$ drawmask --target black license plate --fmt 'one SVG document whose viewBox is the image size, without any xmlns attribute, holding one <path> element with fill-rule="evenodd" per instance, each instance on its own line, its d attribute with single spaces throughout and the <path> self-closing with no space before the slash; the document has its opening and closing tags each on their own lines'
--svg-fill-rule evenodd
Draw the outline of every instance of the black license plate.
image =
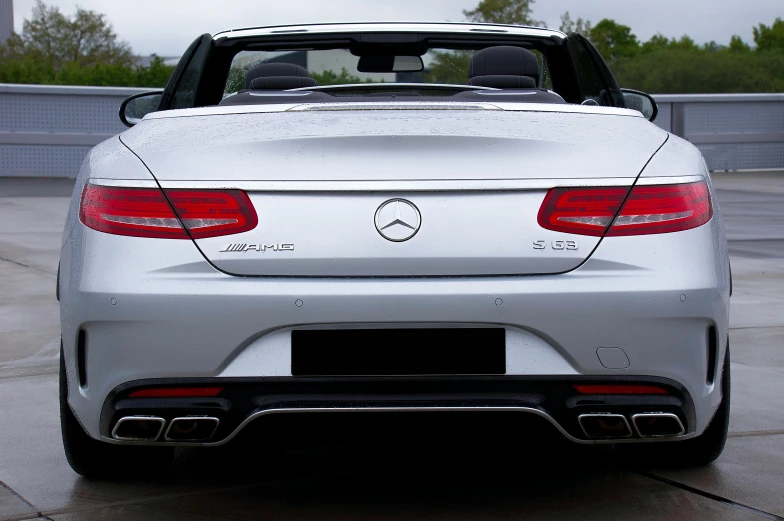
<svg viewBox="0 0 784 521">
<path fill-rule="evenodd" d="M 505 329 L 501 328 L 428 328 L 424 329 L 361 329 L 339 330 L 294 330 L 291 334 L 291 368 L 293 376 L 364 376 L 425 375 L 503 375 L 506 371 Z"/>
</svg>

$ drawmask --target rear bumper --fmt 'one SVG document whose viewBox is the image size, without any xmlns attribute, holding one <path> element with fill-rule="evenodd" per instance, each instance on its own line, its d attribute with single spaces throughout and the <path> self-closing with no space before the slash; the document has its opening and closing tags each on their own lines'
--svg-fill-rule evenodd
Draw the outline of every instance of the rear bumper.
<svg viewBox="0 0 784 521">
<path fill-rule="evenodd" d="M 159 379 L 131 382 L 121 385 L 109 394 L 102 408 L 100 430 L 101 438 L 112 443 L 135 444 L 215 446 L 227 443 L 251 423 L 273 414 L 388 412 L 515 412 L 543 417 L 569 440 L 579 443 L 662 441 L 686 438 L 694 434 L 695 408 L 690 395 L 682 385 L 668 379 L 648 377 L 550 377 L 504 376 L 498 377 L 296 378 L 265 378 Z M 633 427 L 635 414 L 673 414 L 684 428 L 684 433 L 661 437 L 645 437 Z M 630 427 L 628 437 L 622 433 L 610 439 L 592 437 L 581 427 L 579 418 L 586 415 L 622 415 Z M 134 390 L 171 386 L 216 386 L 223 388 L 218 396 L 206 398 L 142 398 L 130 396 Z M 581 395 L 575 389 L 574 384 L 652 384 L 667 391 L 667 395 Z M 171 421 L 175 419 L 200 418 L 216 422 L 217 428 L 201 442 L 176 441 L 169 438 Z M 118 439 L 116 427 L 120 419 L 152 418 L 164 420 L 160 432 L 147 441 L 130 441 Z"/>
<path fill-rule="evenodd" d="M 130 382 L 190 379 L 201 381 L 251 379 L 254 385 L 291 377 L 290 330 L 303 328 L 503 326 L 507 332 L 506 379 L 541 377 L 543 382 L 567 378 L 662 378 L 681 388 L 693 405 L 693 419 L 682 406 L 680 410 L 689 437 L 704 431 L 721 399 L 718 375 L 710 379 L 709 329 L 716 328 L 714 366 L 721 367 L 727 332 L 729 303 L 726 253 L 714 222 L 696 229 L 662 236 L 605 238 L 589 260 L 578 269 L 562 275 L 517 277 L 354 279 L 231 277 L 210 267 L 191 242 L 119 237 L 89 230 L 78 224 L 62 252 L 61 315 L 70 405 L 87 432 L 95 438 L 107 435 L 103 410 L 113 394 Z M 597 354 L 598 348 L 623 348 L 629 366 L 604 367 Z M 79 331 L 86 333 L 85 360 L 77 360 Z M 78 364 L 84 363 L 87 381 L 79 383 Z"/>
</svg>

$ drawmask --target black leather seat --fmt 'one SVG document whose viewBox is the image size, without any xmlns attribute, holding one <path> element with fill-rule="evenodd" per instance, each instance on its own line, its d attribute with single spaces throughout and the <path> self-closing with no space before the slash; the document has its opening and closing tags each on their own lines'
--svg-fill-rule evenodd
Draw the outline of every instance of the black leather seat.
<svg viewBox="0 0 784 521">
<path fill-rule="evenodd" d="M 317 86 L 317 82 L 309 77 L 308 71 L 304 68 L 297 65 L 285 63 L 269 63 L 259 65 L 251 69 L 246 73 L 245 86 L 246 89 L 260 90 L 260 89 L 271 90 L 284 90 L 303 87 L 310 87 Z"/>
<path fill-rule="evenodd" d="M 470 63 L 468 85 L 491 87 L 505 89 L 515 89 L 536 88 L 539 75 L 539 68 L 537 59 L 534 53 L 524 48 L 512 46 L 496 46 L 483 49 L 474 54 Z"/>
</svg>

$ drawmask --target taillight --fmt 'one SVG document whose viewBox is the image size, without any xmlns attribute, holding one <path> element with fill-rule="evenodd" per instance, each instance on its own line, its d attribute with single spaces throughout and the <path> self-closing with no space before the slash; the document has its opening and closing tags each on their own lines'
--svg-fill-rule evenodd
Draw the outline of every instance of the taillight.
<svg viewBox="0 0 784 521">
<path fill-rule="evenodd" d="M 125 188 L 101 186 L 88 184 L 83 191 L 80 209 L 80 219 L 86 226 L 99 231 L 120 235 L 155 238 L 187 239 L 191 236 L 195 239 L 240 233 L 253 229 L 257 224 L 257 216 L 248 195 L 239 190 L 166 190 L 166 198 L 160 189 L 152 188 Z M 182 228 L 181 221 L 186 226 L 190 235 Z"/>
<path fill-rule="evenodd" d="M 652 385 L 613 385 L 577 384 L 573 386 L 580 394 L 593 395 L 627 395 L 631 394 L 642 395 L 665 395 L 669 394 L 666 389 Z"/>
<path fill-rule="evenodd" d="M 156 398 L 179 397 L 215 397 L 223 391 L 223 387 L 165 387 L 161 388 L 148 388 L 132 391 L 128 397 L 141 398 Z"/>
<path fill-rule="evenodd" d="M 635 186 L 624 203 L 628 188 L 622 187 L 591 187 L 555 188 L 550 190 L 542 203 L 538 216 L 538 222 L 543 228 L 573 234 L 601 236 L 607 231 L 607 236 L 621 236 L 666 233 L 691 229 L 707 223 L 713 217 L 709 191 L 705 181 L 685 184 Z M 620 213 L 617 211 L 623 203 Z"/>
<path fill-rule="evenodd" d="M 569 233 L 594 236 L 602 236 L 615 215 L 627 194 L 629 188 L 617 187 L 610 188 L 594 187 L 579 187 L 575 188 L 554 188 L 549 191 L 540 208 L 538 219 L 540 226 L 547 229 Z"/>
<path fill-rule="evenodd" d="M 709 191 L 705 181 L 687 184 L 635 186 L 609 231 L 608 236 L 618 236 L 675 232 L 695 228 L 708 222 L 712 216 L 712 208 Z"/>
</svg>

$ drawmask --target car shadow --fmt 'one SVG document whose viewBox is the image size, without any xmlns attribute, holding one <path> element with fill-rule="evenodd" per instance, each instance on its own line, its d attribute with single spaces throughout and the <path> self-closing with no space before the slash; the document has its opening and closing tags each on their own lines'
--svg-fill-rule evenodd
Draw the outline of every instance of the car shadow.
<svg viewBox="0 0 784 521">
<path fill-rule="evenodd" d="M 622 466 L 611 446 L 578 445 L 567 441 L 546 421 L 531 415 L 508 413 L 363 413 L 270 416 L 254 423 L 231 443 L 221 447 L 178 450 L 171 473 L 175 476 L 223 478 L 230 481 L 254 479 L 288 481 L 306 480 L 331 482 L 337 479 L 373 480 L 374 485 L 407 483 L 414 487 L 419 480 L 486 484 L 494 480 L 501 482 L 582 469 L 617 471 Z"/>
</svg>

